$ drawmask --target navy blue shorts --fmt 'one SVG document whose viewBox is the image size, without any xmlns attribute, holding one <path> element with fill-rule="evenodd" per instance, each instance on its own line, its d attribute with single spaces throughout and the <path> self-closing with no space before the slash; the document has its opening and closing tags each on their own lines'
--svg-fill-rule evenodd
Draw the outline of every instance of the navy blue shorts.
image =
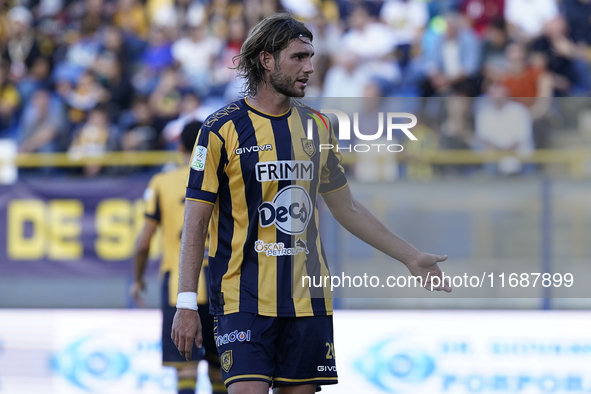
<svg viewBox="0 0 591 394">
<path fill-rule="evenodd" d="M 338 383 L 334 352 L 332 316 L 292 317 L 270 317 L 244 312 L 240 312 L 216 317 L 217 329 L 214 334 L 222 368 L 222 376 L 226 386 L 239 381 L 264 381 L 275 387 L 309 384 L 325 385 Z"/>
<path fill-rule="evenodd" d="M 167 272 L 164 276 L 162 283 L 161 290 L 162 330 L 162 359 L 163 365 L 177 367 L 183 367 L 193 365 L 197 365 L 199 361 L 205 358 L 213 363 L 217 363 L 217 351 L 213 337 L 214 325 L 214 320 L 213 316 L 209 314 L 209 305 L 206 304 L 197 306 L 202 325 L 203 345 L 202 349 L 198 349 L 193 342 L 192 360 L 188 361 L 181 355 L 171 338 L 171 330 L 174 316 L 176 312 L 176 307 L 169 305 L 168 289 L 169 273 Z"/>
</svg>

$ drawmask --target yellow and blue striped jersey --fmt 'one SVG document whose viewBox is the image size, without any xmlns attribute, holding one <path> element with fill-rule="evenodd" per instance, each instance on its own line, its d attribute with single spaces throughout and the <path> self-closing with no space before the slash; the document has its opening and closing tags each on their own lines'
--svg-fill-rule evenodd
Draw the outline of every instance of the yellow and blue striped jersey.
<svg viewBox="0 0 591 394">
<path fill-rule="evenodd" d="M 311 109 L 295 101 L 286 114 L 275 116 L 258 111 L 242 99 L 228 105 L 207 118 L 202 127 L 193 152 L 186 193 L 187 199 L 200 201 L 214 205 L 210 228 L 209 258 L 210 310 L 217 315 L 239 312 L 249 312 L 267 316 L 308 316 L 332 314 L 332 297 L 330 288 L 314 288 L 302 287 L 302 276 L 329 276 L 329 270 L 319 234 L 317 203 L 318 194 L 327 193 L 344 188 L 347 182 L 336 148 L 319 150 L 320 144 L 339 146 L 327 118 L 322 119 L 326 127 L 317 127 L 312 140 L 307 139 L 307 120 L 318 119 Z"/>
<path fill-rule="evenodd" d="M 147 219 L 157 221 L 161 228 L 163 244 L 162 248 L 163 252 L 160 267 L 160 272 L 163 277 L 165 273 L 170 272 L 168 286 L 169 292 L 168 299 L 171 306 L 175 306 L 177 301 L 181 236 L 184 219 L 185 184 L 187 173 L 187 167 L 182 167 L 172 171 L 159 173 L 153 176 L 144 195 L 146 206 L 145 215 Z M 202 279 L 198 288 L 198 304 L 207 304 L 208 299 L 206 281 Z M 208 266 L 205 258 L 203 266 Z"/>
</svg>

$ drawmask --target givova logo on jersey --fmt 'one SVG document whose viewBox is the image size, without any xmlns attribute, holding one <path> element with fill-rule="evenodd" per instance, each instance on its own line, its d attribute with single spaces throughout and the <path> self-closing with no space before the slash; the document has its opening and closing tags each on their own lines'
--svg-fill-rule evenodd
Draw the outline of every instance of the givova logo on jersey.
<svg viewBox="0 0 591 394">
<path fill-rule="evenodd" d="M 274 225 L 282 232 L 289 235 L 294 235 L 303 233 L 307 227 L 313 212 L 313 208 L 311 199 L 306 189 L 297 185 L 291 185 L 280 190 L 275 196 L 272 202 L 263 202 L 258 208 L 261 227 L 267 227 Z"/>
</svg>

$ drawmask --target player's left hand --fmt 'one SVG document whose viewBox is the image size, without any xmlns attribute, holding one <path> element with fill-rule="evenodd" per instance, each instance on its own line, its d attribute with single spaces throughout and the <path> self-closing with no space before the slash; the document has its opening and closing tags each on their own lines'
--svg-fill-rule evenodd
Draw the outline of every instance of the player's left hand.
<svg viewBox="0 0 591 394">
<path fill-rule="evenodd" d="M 199 350 L 202 346 L 202 326 L 198 312 L 190 309 L 177 309 L 174 317 L 172 326 L 171 337 L 181 355 L 188 361 L 190 361 L 192 356 L 192 347 L 194 342 Z"/>
<path fill-rule="evenodd" d="M 144 303 L 143 300 L 140 295 L 141 292 L 145 291 L 145 283 L 142 281 L 135 281 L 130 287 L 129 292 L 135 304 L 139 307 L 144 307 Z"/>
<path fill-rule="evenodd" d="M 448 280 L 443 281 L 443 275 L 437 263 L 445 261 L 448 256 L 446 255 L 437 255 L 425 253 L 421 253 L 417 258 L 406 265 L 413 276 L 420 276 L 423 280 L 423 284 L 426 289 L 430 291 L 435 290 L 440 291 L 451 292 L 452 289 Z M 440 281 L 433 281 L 433 277 L 438 277 Z"/>
</svg>

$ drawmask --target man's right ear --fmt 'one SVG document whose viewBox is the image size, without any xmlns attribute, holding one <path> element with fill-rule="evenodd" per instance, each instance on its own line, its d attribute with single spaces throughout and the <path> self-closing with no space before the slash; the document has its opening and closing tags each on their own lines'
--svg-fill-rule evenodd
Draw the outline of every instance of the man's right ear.
<svg viewBox="0 0 591 394">
<path fill-rule="evenodd" d="M 261 51 L 259 55 L 259 60 L 261 63 L 264 69 L 268 71 L 272 71 L 274 66 L 274 59 L 273 55 L 266 51 Z"/>
</svg>

